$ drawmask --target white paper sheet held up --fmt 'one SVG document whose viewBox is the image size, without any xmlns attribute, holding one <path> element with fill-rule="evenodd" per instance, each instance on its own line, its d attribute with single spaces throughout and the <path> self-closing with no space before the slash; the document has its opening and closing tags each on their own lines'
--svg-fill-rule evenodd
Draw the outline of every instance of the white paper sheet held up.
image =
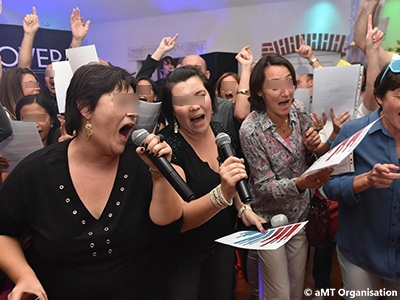
<svg viewBox="0 0 400 300">
<path fill-rule="evenodd" d="M 69 61 L 62 61 L 58 62 L 52 62 L 54 72 L 56 76 L 54 78 L 55 87 L 58 107 L 60 113 L 64 113 L 65 111 L 66 95 L 73 73 L 71 69 Z"/>
<path fill-rule="evenodd" d="M 75 73 L 75 72 L 78 68 L 91 62 L 99 62 L 95 45 L 87 45 L 89 46 L 75 47 L 77 48 L 66 49 L 66 56 L 67 56 L 71 66 L 72 72 Z"/>
<path fill-rule="evenodd" d="M 3 156 L 9 160 L 9 168 L 2 172 L 11 172 L 19 162 L 23 159 L 28 155 L 39 149 L 43 148 L 43 144 L 40 137 L 35 123 L 31 122 L 11 121 L 11 125 L 13 130 L 13 134 L 2 142 L 0 144 L 0 152 Z"/>
<path fill-rule="evenodd" d="M 139 110 L 134 129 L 145 129 L 149 132 L 152 132 L 155 126 L 161 111 L 161 107 L 162 103 L 160 102 L 149 102 L 139 101 Z"/>
<path fill-rule="evenodd" d="M 243 231 L 237 232 L 227 236 L 217 239 L 216 242 L 222 243 L 231 246 L 239 248 L 255 250 L 275 250 L 277 249 L 286 243 L 298 232 L 306 225 L 308 221 L 304 221 L 306 222 L 302 222 L 274 228 L 269 229 L 264 233 L 257 231 Z"/>
<path fill-rule="evenodd" d="M 311 110 L 312 108 L 311 103 L 310 92 L 308 88 L 297 88 L 294 93 L 294 98 L 302 102 L 304 105 L 307 111 L 307 112 L 311 113 L 312 112 Z"/>
<path fill-rule="evenodd" d="M 361 85 L 363 67 L 359 65 L 351 65 L 353 66 L 330 67 L 314 69 L 313 95 L 312 110 L 320 114 L 320 115 L 325 112 L 329 115 L 330 106 L 334 109 L 336 116 L 349 109 L 350 113 L 350 116 L 354 117 L 356 111 L 359 103 L 359 97 Z"/>
<path fill-rule="evenodd" d="M 373 122 L 360 130 L 337 145 L 322 156 L 302 174 L 304 175 L 314 173 L 320 170 L 327 168 L 335 168 L 334 174 L 348 173 L 354 171 L 353 162 L 353 158 L 352 153 L 359 144 L 363 139 L 370 129 L 379 119 L 378 119 Z M 340 171 L 335 169 L 340 165 Z M 345 168 L 347 164 L 348 168 Z"/>
</svg>

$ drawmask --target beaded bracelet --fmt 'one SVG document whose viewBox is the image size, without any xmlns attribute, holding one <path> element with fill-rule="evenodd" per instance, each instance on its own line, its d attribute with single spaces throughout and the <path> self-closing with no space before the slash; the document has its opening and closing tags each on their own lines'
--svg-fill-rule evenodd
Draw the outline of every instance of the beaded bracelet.
<svg viewBox="0 0 400 300">
<path fill-rule="evenodd" d="M 210 199 L 213 205 L 218 208 L 221 209 L 223 209 L 227 207 L 227 206 L 231 206 L 233 204 L 233 200 L 232 198 L 230 202 L 224 198 L 223 193 L 222 195 L 221 185 L 219 185 L 213 189 L 210 193 Z"/>
</svg>

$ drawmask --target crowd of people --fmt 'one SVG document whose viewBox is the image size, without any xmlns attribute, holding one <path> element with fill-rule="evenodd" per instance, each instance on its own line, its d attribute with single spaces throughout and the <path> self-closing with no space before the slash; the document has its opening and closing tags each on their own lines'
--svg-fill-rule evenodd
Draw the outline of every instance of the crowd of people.
<svg viewBox="0 0 400 300">
<path fill-rule="evenodd" d="M 353 121 L 348 110 L 326 114 L 309 113 L 302 102 L 294 98 L 296 88 L 306 88 L 313 95 L 313 73 L 297 74 L 290 62 L 282 56 L 274 54 L 255 61 L 250 46 L 243 47 L 236 56 L 241 73 L 226 72 L 212 84 L 205 59 L 192 53 L 178 61 L 167 55 L 175 46 L 178 35 L 163 38 L 155 52 L 148 55 L 136 77 L 122 68 L 103 60 L 80 67 L 74 74 L 68 87 L 64 114 L 59 114 L 53 77 L 46 76 L 46 88 L 42 88 L 35 73 L 31 71 L 33 41 L 39 26 L 39 16 L 34 8 L 23 20 L 24 35 L 20 49 L 18 67 L 6 70 L 0 80 L 0 143 L 12 135 L 11 121 L 26 121 L 35 123 L 44 148 L 27 156 L 9 173 L 4 172 L 9 166 L 8 158 L 0 154 L 0 271 L 0 290 L 9 281 L 12 287 L 7 289 L 8 299 L 138 299 L 161 300 L 234 299 L 236 254 L 234 248 L 214 241 L 244 227 L 252 227 L 265 233 L 263 225 L 279 214 L 284 214 L 290 224 L 307 220 L 311 198 L 317 192 L 339 207 L 338 233 L 326 245 L 315 247 L 313 274 L 317 291 L 331 288 L 330 281 L 331 259 L 336 244 L 344 289 L 348 291 L 378 290 L 380 286 L 400 294 L 399 204 L 400 132 L 400 56 L 386 51 L 381 47 L 383 32 L 372 27 L 372 15 L 361 14 L 356 28 L 363 31 L 363 40 L 356 34 L 355 42 L 366 53 L 368 68 L 361 104 Z M 241 263 L 251 288 L 252 299 L 303 300 L 306 263 L 310 250 L 305 231 L 301 230 L 277 250 L 251 250 L 245 253 Z M 333 167 L 309 174 L 303 174 L 319 157 L 373 121 L 377 121 L 354 151 L 354 172 L 332 175 Z M 134 108 L 136 99 L 147 102 L 161 102 L 162 110 L 152 130 L 141 145 L 135 145 L 131 139 L 138 114 Z M 193 191 L 196 199 L 182 199 L 157 167 L 152 157 L 164 157 Z M 90 21 L 85 22 L 76 7 L 71 14 L 72 47 L 80 47 L 89 29 Z M 229 134 L 236 155 L 224 160 L 214 140 L 219 133 Z M 323 67 L 304 40 L 296 51 L 315 68 Z M 240 198 L 235 185 L 245 179 L 253 200 L 249 203 Z M 116 108 L 119 97 L 127 99 L 128 106 Z M 160 77 L 156 82 L 150 78 L 157 69 Z M 370 294 L 357 299 L 375 299 Z M 316 293 L 315 300 L 325 298 Z"/>
</svg>

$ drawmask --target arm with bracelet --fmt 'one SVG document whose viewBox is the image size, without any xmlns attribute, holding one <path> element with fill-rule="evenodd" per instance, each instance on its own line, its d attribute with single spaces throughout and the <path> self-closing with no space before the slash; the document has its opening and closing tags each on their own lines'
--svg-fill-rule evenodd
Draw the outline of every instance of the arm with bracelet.
<svg viewBox="0 0 400 300">
<path fill-rule="evenodd" d="M 323 66 L 318 59 L 319 58 L 316 58 L 310 46 L 305 44 L 304 38 L 302 36 L 300 37 L 301 45 L 298 49 L 294 50 L 303 58 L 307 59 L 310 65 L 314 68 L 322 68 Z"/>
<path fill-rule="evenodd" d="M 252 53 L 249 46 L 246 46 L 240 51 L 236 57 L 237 61 L 240 63 L 241 67 L 240 81 L 238 87 L 237 95 L 236 99 L 234 115 L 238 122 L 241 124 L 250 112 L 251 108 L 248 99 L 250 95 L 249 84 L 250 83 L 251 67 L 254 61 Z"/>
</svg>

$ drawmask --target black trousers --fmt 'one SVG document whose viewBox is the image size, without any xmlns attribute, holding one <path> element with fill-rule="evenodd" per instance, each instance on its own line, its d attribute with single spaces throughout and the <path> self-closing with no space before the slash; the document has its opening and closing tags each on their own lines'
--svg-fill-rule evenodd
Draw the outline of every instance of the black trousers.
<svg viewBox="0 0 400 300">
<path fill-rule="evenodd" d="M 178 255 L 171 257 L 167 257 L 164 262 L 162 279 L 164 284 L 163 293 L 163 300 L 229 300 L 233 299 L 234 285 L 234 269 L 235 259 L 234 248 L 220 244 L 216 244 L 211 248 L 198 253 L 189 255 Z"/>
</svg>

